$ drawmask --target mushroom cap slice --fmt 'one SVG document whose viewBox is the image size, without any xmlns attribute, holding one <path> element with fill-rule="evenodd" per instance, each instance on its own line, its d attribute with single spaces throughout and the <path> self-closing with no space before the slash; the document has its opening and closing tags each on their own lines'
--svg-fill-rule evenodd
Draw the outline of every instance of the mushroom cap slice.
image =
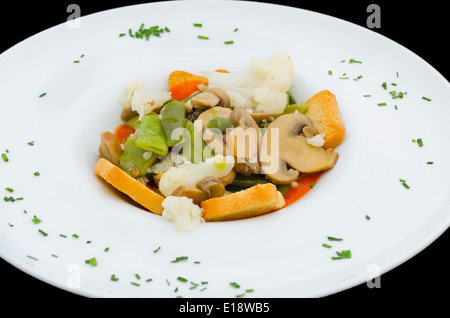
<svg viewBox="0 0 450 318">
<path fill-rule="evenodd" d="M 196 187 L 205 192 L 208 196 L 208 198 L 219 197 L 224 195 L 225 191 L 225 187 L 223 183 L 218 179 L 214 177 L 210 176 L 208 176 L 203 179 L 196 184 Z"/>
<path fill-rule="evenodd" d="M 227 92 L 221 88 L 217 87 L 216 87 L 206 90 L 211 93 L 212 93 L 218 97 L 219 99 L 219 104 L 218 102 L 217 106 L 225 107 L 229 107 L 231 105 L 231 101 L 229 96 Z"/>
<path fill-rule="evenodd" d="M 308 116 L 298 113 L 291 113 L 279 117 L 272 122 L 268 127 L 262 141 L 260 156 L 262 173 L 265 173 L 266 178 L 277 184 L 288 184 L 297 179 L 300 173 L 313 173 L 333 168 L 338 158 L 338 153 L 331 148 L 325 149 L 319 147 L 315 147 L 307 143 L 307 138 L 317 134 L 317 130 L 313 122 Z M 303 132 L 306 136 L 300 135 Z"/>
<path fill-rule="evenodd" d="M 243 107 L 236 107 L 231 113 L 229 117 L 230 121 L 236 126 L 227 136 L 227 147 L 234 155 L 236 159 L 234 170 L 241 174 L 248 176 L 248 175 L 260 173 L 260 167 L 259 156 L 261 137 L 260 128 L 249 112 L 247 112 Z"/>
<path fill-rule="evenodd" d="M 199 203 L 207 199 L 208 199 L 208 194 L 202 190 L 196 187 L 181 185 L 175 189 L 171 194 L 173 196 L 177 196 L 179 197 L 184 196 L 192 199 L 194 204 L 201 204 Z"/>
<path fill-rule="evenodd" d="M 228 108 L 218 106 L 209 109 L 202 112 L 194 123 L 194 127 L 201 135 L 203 139 L 214 152 L 226 156 L 227 152 L 226 147 L 223 142 L 222 134 L 217 134 L 218 132 L 206 127 L 213 118 L 219 117 L 228 119 L 232 111 Z"/>
</svg>

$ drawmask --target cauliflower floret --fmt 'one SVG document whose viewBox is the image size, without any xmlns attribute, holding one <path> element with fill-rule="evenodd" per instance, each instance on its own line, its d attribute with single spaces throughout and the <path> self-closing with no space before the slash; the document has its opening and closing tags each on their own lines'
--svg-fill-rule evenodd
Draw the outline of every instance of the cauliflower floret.
<svg viewBox="0 0 450 318">
<path fill-rule="evenodd" d="M 307 143 L 315 147 L 322 147 L 324 144 L 325 143 L 324 138 L 324 133 L 320 133 L 322 134 L 318 134 L 310 138 L 307 138 Z"/>
<path fill-rule="evenodd" d="M 164 209 L 162 213 L 162 216 L 165 220 L 172 221 L 177 231 L 192 231 L 198 228 L 205 221 L 202 217 L 202 209 L 198 205 L 194 204 L 192 199 L 186 197 L 182 197 L 168 196 L 163 200 L 162 205 Z"/>
<path fill-rule="evenodd" d="M 204 76 L 208 78 L 209 83 L 209 87 L 219 87 L 227 91 L 230 97 L 231 105 L 254 110 L 255 112 L 282 113 L 287 103 L 287 94 L 292 84 L 295 74 L 295 69 L 291 58 L 285 53 L 277 53 L 267 60 L 252 59 L 245 73 L 232 73 L 204 72 Z"/>
<path fill-rule="evenodd" d="M 150 87 L 144 86 L 142 79 L 139 79 L 126 85 L 125 89 L 126 97 L 124 98 L 119 98 L 119 102 L 126 107 L 130 107 L 139 114 L 139 121 L 144 116 L 150 113 L 155 109 L 162 106 L 166 102 L 171 99 L 170 93 L 162 90 Z"/>
<path fill-rule="evenodd" d="M 170 196 L 176 188 L 182 185 L 195 187 L 197 183 L 206 177 L 211 176 L 219 179 L 228 175 L 234 166 L 235 161 L 233 156 L 229 156 L 225 157 L 218 154 L 213 157 L 207 159 L 203 162 L 196 164 L 186 162 L 176 167 L 172 167 L 163 174 L 159 182 L 159 189 L 164 196 Z"/>
</svg>

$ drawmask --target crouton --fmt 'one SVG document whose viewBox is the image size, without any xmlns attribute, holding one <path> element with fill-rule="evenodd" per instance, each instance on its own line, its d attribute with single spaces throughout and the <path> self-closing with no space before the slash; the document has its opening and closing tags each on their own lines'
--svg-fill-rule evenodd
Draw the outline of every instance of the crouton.
<svg viewBox="0 0 450 318">
<path fill-rule="evenodd" d="M 345 134 L 345 127 L 340 117 L 337 100 L 334 94 L 327 90 L 324 90 L 319 92 L 306 101 L 308 108 L 305 114 L 313 120 L 319 133 L 324 133 L 324 143 L 323 148 L 335 148 L 343 141 Z"/>
<path fill-rule="evenodd" d="M 163 210 L 162 203 L 164 197 L 155 192 L 145 185 L 135 179 L 129 175 L 119 167 L 113 164 L 105 158 L 100 158 L 95 166 L 95 173 L 101 177 L 115 188 L 129 196 L 132 199 L 150 211 L 161 216 Z"/>
<path fill-rule="evenodd" d="M 263 184 L 257 185 L 247 189 L 220 197 L 209 199 L 202 202 L 200 206 L 203 210 L 203 217 L 206 222 L 225 221 L 243 219 L 262 215 L 282 208 L 286 205 L 283 197 L 274 184 L 270 183 Z"/>
</svg>

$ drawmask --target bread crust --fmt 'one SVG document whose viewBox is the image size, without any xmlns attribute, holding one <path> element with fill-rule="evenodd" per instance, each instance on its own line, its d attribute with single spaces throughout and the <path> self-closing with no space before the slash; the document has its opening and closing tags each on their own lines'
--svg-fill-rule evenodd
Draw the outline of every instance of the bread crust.
<svg viewBox="0 0 450 318">
<path fill-rule="evenodd" d="M 101 177 L 111 185 L 128 196 L 136 202 L 143 206 L 143 207 L 156 214 L 161 215 L 163 210 L 162 203 L 165 197 L 155 192 L 129 175 L 119 167 L 113 164 L 105 158 L 100 158 L 95 165 L 95 173 Z"/>
<path fill-rule="evenodd" d="M 275 185 L 271 183 L 257 185 L 247 189 L 220 197 L 209 199 L 202 202 L 200 206 L 203 210 L 203 219 L 207 222 L 235 220 L 249 218 L 265 214 L 282 208 L 286 205 L 282 194 L 277 189 Z"/>
<path fill-rule="evenodd" d="M 308 109 L 305 114 L 313 120 L 319 133 L 324 133 L 324 142 L 323 148 L 334 148 L 341 144 L 345 135 L 345 126 L 341 119 L 336 98 L 334 94 L 327 90 L 323 90 L 312 96 L 306 103 L 308 105 Z"/>
</svg>

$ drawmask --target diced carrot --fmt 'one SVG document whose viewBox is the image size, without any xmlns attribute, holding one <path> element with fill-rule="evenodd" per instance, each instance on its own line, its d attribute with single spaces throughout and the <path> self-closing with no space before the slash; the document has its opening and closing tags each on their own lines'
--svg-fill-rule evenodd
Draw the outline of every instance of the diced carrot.
<svg viewBox="0 0 450 318">
<path fill-rule="evenodd" d="M 195 92 L 199 91 L 199 85 L 208 85 L 208 79 L 205 77 L 183 71 L 174 71 L 169 75 L 168 82 L 168 88 L 171 93 L 172 98 L 180 101 L 188 97 Z"/>
<path fill-rule="evenodd" d="M 114 134 L 120 143 L 123 144 L 129 136 L 135 132 L 135 130 L 131 127 L 127 125 L 123 124 L 117 127 Z"/>
<path fill-rule="evenodd" d="M 229 73 L 229 71 L 225 69 L 218 69 L 214 71 L 216 72 L 225 73 Z"/>
</svg>

